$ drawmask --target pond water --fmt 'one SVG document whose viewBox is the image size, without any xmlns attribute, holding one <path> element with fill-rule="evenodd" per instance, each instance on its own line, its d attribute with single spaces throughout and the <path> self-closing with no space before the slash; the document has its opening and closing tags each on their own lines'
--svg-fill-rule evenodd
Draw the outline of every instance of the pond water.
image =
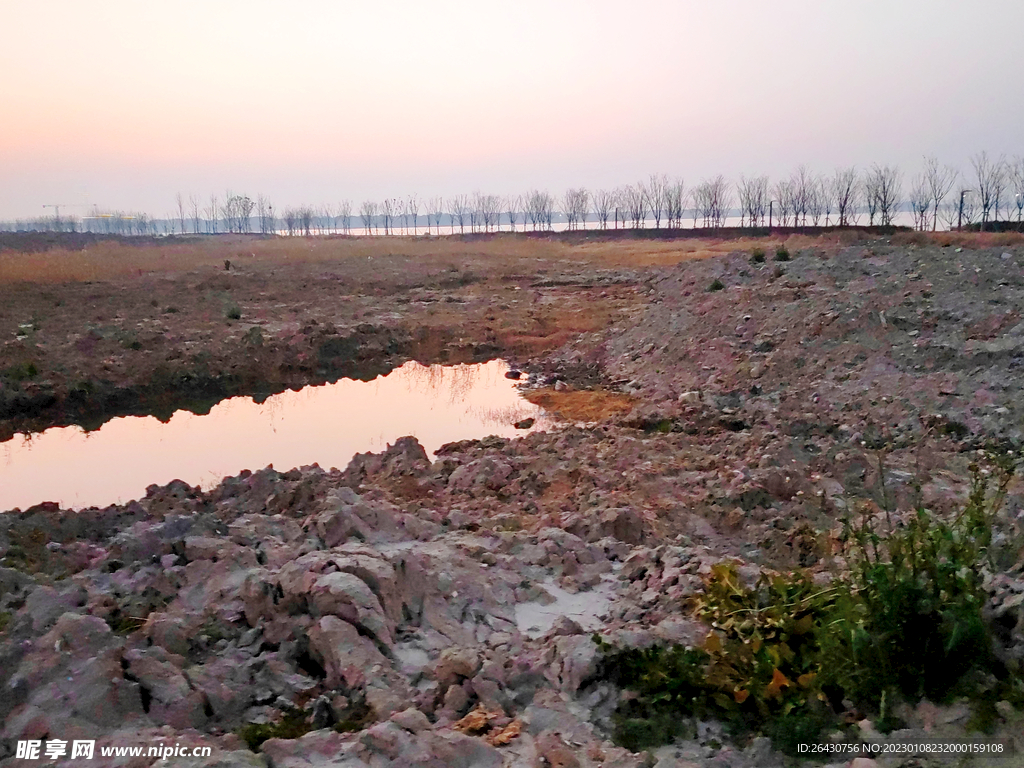
<svg viewBox="0 0 1024 768">
<path fill-rule="evenodd" d="M 444 443 L 493 435 L 512 437 L 551 425 L 544 412 L 521 397 L 514 381 L 506 379 L 507 363 L 497 360 L 475 365 L 425 366 L 412 361 L 370 382 L 348 380 L 281 393 L 256 404 L 249 396 L 225 399 L 204 416 L 178 410 L 165 424 L 151 416 L 115 418 L 91 433 L 74 426 L 54 428 L 33 435 L 20 434 L 0 445 L 0 511 L 53 500 L 70 509 L 121 503 L 143 496 L 147 486 L 177 479 L 208 489 L 244 469 L 257 470 L 272 464 L 278 471 L 315 463 L 322 467 L 343 469 L 356 452 L 381 451 L 401 436 L 414 435 L 431 456 Z M 531 430 L 515 429 L 515 422 L 528 418 L 537 420 Z"/>
</svg>

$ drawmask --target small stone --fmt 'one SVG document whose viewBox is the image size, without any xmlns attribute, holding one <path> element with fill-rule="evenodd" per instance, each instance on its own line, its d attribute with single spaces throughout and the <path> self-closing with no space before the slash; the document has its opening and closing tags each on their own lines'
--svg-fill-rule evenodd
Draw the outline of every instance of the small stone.
<svg viewBox="0 0 1024 768">
<path fill-rule="evenodd" d="M 574 620 L 563 615 L 558 617 L 555 621 L 550 634 L 557 636 L 562 636 L 579 635 L 583 633 L 582 627 Z"/>
<path fill-rule="evenodd" d="M 431 727 L 431 723 L 425 714 L 416 708 L 410 707 L 391 716 L 391 721 L 395 723 L 405 730 L 416 733 L 427 730 Z"/>
</svg>

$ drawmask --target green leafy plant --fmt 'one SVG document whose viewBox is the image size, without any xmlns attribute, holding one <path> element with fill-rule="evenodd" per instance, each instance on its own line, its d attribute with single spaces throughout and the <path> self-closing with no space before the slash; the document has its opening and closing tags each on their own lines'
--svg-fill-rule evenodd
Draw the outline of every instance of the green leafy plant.
<svg viewBox="0 0 1024 768">
<path fill-rule="evenodd" d="M 13 381 L 21 381 L 33 378 L 37 376 L 39 372 L 37 367 L 34 362 L 29 361 L 10 366 L 4 372 L 4 376 Z"/>
<path fill-rule="evenodd" d="M 985 468 L 972 464 L 970 493 L 964 507 L 948 518 L 921 507 L 904 521 L 873 505 L 866 506 L 858 520 L 846 520 L 842 545 L 850 574 L 820 587 L 807 574 L 764 571 L 755 585 L 745 585 L 734 562 L 717 563 L 704 581 L 704 590 L 690 600 L 690 609 L 711 628 L 700 648 L 615 649 L 605 643 L 599 675 L 630 691 L 613 716 L 616 740 L 633 751 L 671 740 L 680 734 L 685 716 L 716 716 L 739 730 L 766 732 L 779 749 L 792 754 L 797 744 L 815 739 L 824 728 L 837 726 L 846 700 L 861 709 L 877 713 L 880 728 L 895 727 L 891 704 L 900 699 L 913 701 L 925 696 L 940 702 L 954 694 L 970 696 L 981 711 L 1000 698 L 1024 705 L 1024 683 L 1019 672 L 1003 669 L 992 653 L 991 632 L 983 613 L 985 572 L 998 566 L 1003 554 L 993 543 L 998 516 L 1016 467 L 1012 455 L 992 453 Z M 1007 553 L 1016 553 L 1015 544 L 1004 545 Z"/>
<path fill-rule="evenodd" d="M 238 729 L 236 733 L 252 752 L 257 752 L 264 742 L 272 738 L 289 739 L 297 739 L 313 729 L 305 713 L 297 709 L 292 709 L 284 712 L 280 720 L 273 723 L 249 723 Z"/>
<path fill-rule="evenodd" d="M 709 286 L 707 290 L 709 292 L 722 291 L 725 287 L 724 283 L 720 279 L 716 278 Z"/>
<path fill-rule="evenodd" d="M 751 263 L 765 263 L 766 255 L 764 249 L 759 247 L 755 247 L 751 252 L 751 257 L 750 259 Z"/>
<path fill-rule="evenodd" d="M 983 588 L 984 573 L 994 569 L 993 530 L 1015 468 L 1011 456 L 991 453 L 986 469 L 972 464 L 970 493 L 964 507 L 948 520 L 921 507 L 907 520 L 896 521 L 889 510 L 863 514 L 859 521 L 845 521 L 846 554 L 851 571 L 851 594 L 856 597 L 858 611 L 834 623 L 831 641 L 837 645 L 831 654 L 838 663 L 830 668 L 830 678 L 853 699 L 879 706 L 885 697 L 897 693 L 912 700 L 924 696 L 940 701 L 949 695 L 968 671 L 994 667 L 990 632 L 981 612 L 987 595 Z"/>
<path fill-rule="evenodd" d="M 785 245 L 781 245 L 777 247 L 775 254 L 775 261 L 782 262 L 786 262 L 790 261 L 791 256 L 788 250 Z"/>
<path fill-rule="evenodd" d="M 241 317 L 241 309 L 237 305 L 233 305 L 227 309 L 226 314 L 227 319 L 235 320 L 239 320 Z"/>
</svg>

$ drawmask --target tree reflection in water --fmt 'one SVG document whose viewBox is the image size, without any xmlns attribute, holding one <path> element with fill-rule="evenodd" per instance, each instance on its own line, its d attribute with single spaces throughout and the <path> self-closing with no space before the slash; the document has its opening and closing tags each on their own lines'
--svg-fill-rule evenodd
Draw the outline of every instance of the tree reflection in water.
<svg viewBox="0 0 1024 768">
<path fill-rule="evenodd" d="M 344 468 L 355 452 L 380 451 L 401 436 L 414 435 L 431 455 L 444 443 L 492 435 L 511 437 L 527 433 L 514 427 L 515 422 L 534 417 L 534 431 L 551 425 L 542 410 L 522 399 L 513 381 L 504 378 L 509 366 L 498 360 L 476 365 L 428 366 L 410 362 L 370 382 L 348 380 L 281 393 L 258 403 L 247 397 L 232 398 L 215 405 L 206 416 L 178 411 L 165 424 L 152 417 L 115 418 L 89 434 L 78 427 L 54 428 L 35 435 L 20 435 L 0 445 L 0 511 L 48 500 L 75 507 L 123 502 L 143 495 L 148 484 L 164 484 L 176 478 L 208 488 L 244 469 L 256 470 L 271 464 L 280 470 L 306 465 Z"/>
</svg>

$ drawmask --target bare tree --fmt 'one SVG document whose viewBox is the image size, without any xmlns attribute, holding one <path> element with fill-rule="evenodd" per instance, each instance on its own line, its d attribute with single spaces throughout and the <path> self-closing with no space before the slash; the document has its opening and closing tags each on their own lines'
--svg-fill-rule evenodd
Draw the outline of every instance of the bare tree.
<svg viewBox="0 0 1024 768">
<path fill-rule="evenodd" d="M 551 231 L 553 227 L 554 201 L 553 196 L 546 192 L 534 191 L 531 195 L 531 205 L 535 212 L 536 221 L 542 230 Z"/>
<path fill-rule="evenodd" d="M 314 209 L 309 205 L 304 205 L 298 209 L 298 223 L 302 230 L 303 235 L 307 237 L 312 236 L 312 228 L 315 215 Z"/>
<path fill-rule="evenodd" d="M 489 194 L 480 196 L 479 205 L 483 227 L 485 232 L 490 232 L 498 229 L 500 219 L 502 204 L 501 198 L 496 195 Z"/>
<path fill-rule="evenodd" d="M 251 232 L 251 216 L 256 204 L 247 196 L 243 195 L 238 198 L 239 233 L 247 233 Z"/>
<path fill-rule="evenodd" d="M 209 223 L 209 229 L 210 233 L 215 234 L 218 232 L 218 225 L 219 203 L 218 198 L 216 194 L 211 194 L 209 201 L 209 205 L 206 210 Z"/>
<path fill-rule="evenodd" d="M 435 233 L 439 235 L 440 222 L 444 211 L 444 199 L 438 196 L 430 199 L 427 204 L 428 220 L 428 228 L 429 226 L 429 218 L 432 213 L 434 219 Z"/>
<path fill-rule="evenodd" d="M 695 226 L 698 215 L 701 219 L 703 227 L 708 228 L 721 226 L 724 221 L 728 204 L 727 193 L 728 195 L 727 185 L 722 175 L 712 179 L 703 181 L 693 189 L 692 197 Z"/>
<path fill-rule="evenodd" d="M 451 229 L 453 234 L 457 222 L 461 233 L 464 233 L 465 222 L 469 207 L 468 197 L 464 195 L 456 195 L 448 200 L 448 212 L 451 218 Z"/>
<path fill-rule="evenodd" d="M 526 195 L 526 215 L 529 223 L 534 231 L 550 229 L 553 216 L 554 200 L 549 193 L 533 190 Z"/>
<path fill-rule="evenodd" d="M 792 210 L 794 221 L 794 226 L 806 226 L 806 219 L 811 200 L 813 182 L 813 178 L 806 166 L 800 165 L 792 177 L 790 189 Z"/>
<path fill-rule="evenodd" d="M 182 235 L 186 232 L 185 221 L 186 216 L 185 209 L 185 202 L 184 197 L 181 192 L 178 192 L 176 196 L 176 204 L 178 215 L 179 227 L 179 231 Z"/>
<path fill-rule="evenodd" d="M 416 195 L 412 194 L 407 198 L 406 205 L 406 210 L 412 221 L 412 232 L 415 236 L 418 225 L 418 217 L 421 203 Z"/>
<path fill-rule="evenodd" d="M 993 201 L 992 208 L 993 212 L 992 221 L 999 221 L 1004 202 L 1004 196 L 1010 177 L 1009 168 L 1004 158 L 1000 158 L 998 172 L 995 177 L 993 185 Z"/>
<path fill-rule="evenodd" d="M 902 192 L 902 176 L 897 167 L 883 166 L 875 164 L 866 175 L 864 180 L 865 200 L 868 209 L 870 225 L 874 225 L 875 216 L 879 217 L 881 225 L 886 226 L 891 225 L 895 214 L 901 202 Z"/>
<path fill-rule="evenodd" d="M 468 200 L 469 206 L 468 210 L 471 232 L 476 232 L 478 225 L 482 223 L 482 194 L 477 190 Z"/>
<path fill-rule="evenodd" d="M 874 226 L 876 217 L 878 213 L 879 192 L 877 186 L 877 179 L 873 171 L 869 171 L 865 176 L 863 181 L 864 191 L 864 200 L 868 211 L 869 219 L 869 226 Z"/>
<path fill-rule="evenodd" d="M 876 179 L 875 187 L 878 195 L 878 211 L 883 226 L 892 226 L 895 215 L 902 202 L 902 175 L 897 166 L 882 166 L 874 165 L 873 174 Z"/>
<path fill-rule="evenodd" d="M 711 203 L 711 213 L 712 223 L 714 227 L 719 228 L 723 227 L 732 203 L 731 198 L 730 185 L 721 174 L 710 181 Z"/>
<path fill-rule="evenodd" d="M 236 208 L 234 200 L 235 196 L 229 189 L 225 196 L 225 201 L 222 205 L 221 210 L 221 216 L 224 222 L 227 232 L 234 233 L 237 225 L 235 216 Z"/>
<path fill-rule="evenodd" d="M 710 181 L 704 180 L 694 188 L 693 195 L 693 199 L 695 211 L 695 219 L 698 212 L 702 220 L 702 224 L 703 228 L 709 228 L 712 224 L 714 212 L 713 190 Z"/>
<path fill-rule="evenodd" d="M 793 196 L 791 180 L 787 179 L 778 181 L 773 188 L 773 196 L 780 226 L 785 227 L 789 225 L 789 219 L 793 210 L 792 206 Z"/>
<path fill-rule="evenodd" d="M 642 182 L 636 185 L 630 185 L 624 188 L 624 200 L 629 217 L 632 222 L 633 229 L 643 227 L 647 214 L 648 196 Z"/>
<path fill-rule="evenodd" d="M 825 226 L 831 226 L 830 220 L 832 213 L 836 206 L 836 191 L 831 179 L 823 175 L 817 179 L 818 191 L 820 198 L 821 205 L 824 211 L 825 217 Z"/>
<path fill-rule="evenodd" d="M 685 185 L 681 178 L 667 184 L 665 191 L 665 199 L 667 226 L 670 228 L 681 228 L 685 195 Z"/>
<path fill-rule="evenodd" d="M 589 196 L 587 190 L 580 188 L 573 188 L 566 191 L 563 196 L 562 209 L 567 221 L 567 229 L 572 230 L 577 229 L 581 220 L 585 221 L 586 210 L 588 207 Z"/>
<path fill-rule="evenodd" d="M 360 205 L 360 217 L 363 225 L 364 233 L 368 235 L 371 234 L 371 228 L 375 223 L 378 205 L 375 201 L 367 200 Z"/>
<path fill-rule="evenodd" d="M 590 194 L 587 189 L 580 187 L 578 191 L 576 203 L 577 207 L 576 215 L 582 229 L 586 229 L 586 225 L 590 210 Z"/>
<path fill-rule="evenodd" d="M 933 201 L 930 185 L 926 173 L 914 178 L 910 193 L 910 204 L 914 219 L 914 228 L 922 231 L 926 230 L 931 218 L 930 213 Z"/>
<path fill-rule="evenodd" d="M 640 184 L 641 188 L 646 197 L 646 206 L 655 223 L 655 228 L 660 228 L 662 216 L 666 206 L 666 193 L 668 186 L 667 176 L 663 175 L 652 174 L 646 184 Z"/>
<path fill-rule="evenodd" d="M 856 212 L 859 202 L 860 185 L 856 168 L 852 166 L 844 169 L 838 169 L 834 172 L 831 183 L 834 196 L 839 226 L 849 226 L 856 222 Z"/>
<path fill-rule="evenodd" d="M 346 199 L 339 204 L 339 214 L 343 231 L 346 235 L 350 234 L 351 229 L 352 209 L 352 205 L 350 201 Z"/>
<path fill-rule="evenodd" d="M 811 215 L 812 226 L 818 227 L 825 210 L 825 206 L 823 186 L 819 178 L 815 177 L 809 181 L 807 196 L 807 212 Z"/>
<path fill-rule="evenodd" d="M 510 224 L 511 231 L 515 232 L 516 224 L 522 203 L 519 195 L 509 195 L 504 198 L 504 208 Z M 525 221 L 524 226 L 525 229 Z"/>
<path fill-rule="evenodd" d="M 747 220 L 748 226 L 755 227 L 763 224 L 768 205 L 768 198 L 769 180 L 767 176 L 762 175 L 749 178 L 741 176 L 737 189 L 741 211 L 741 225 L 744 218 Z"/>
<path fill-rule="evenodd" d="M 193 234 L 200 235 L 200 222 L 201 218 L 200 213 L 200 203 L 197 195 L 190 195 L 189 201 L 190 205 L 190 217 L 192 221 L 193 229 Z"/>
<path fill-rule="evenodd" d="M 265 195 L 259 194 L 256 201 L 257 215 L 260 225 L 260 232 L 265 235 L 273 233 L 274 229 L 274 218 L 273 207 Z"/>
<path fill-rule="evenodd" d="M 994 213 L 998 216 L 998 203 L 1001 192 L 1005 184 L 1004 179 L 1004 162 L 1002 158 L 994 161 L 989 158 L 987 152 L 983 151 L 971 158 L 971 163 L 975 173 L 978 197 L 981 210 L 981 229 L 983 230 Z"/>
<path fill-rule="evenodd" d="M 956 183 L 959 173 L 956 169 L 946 166 L 940 166 L 938 160 L 933 157 L 925 157 L 924 177 L 930 193 L 932 208 L 932 231 L 937 230 L 938 213 L 943 201 Z"/>
<path fill-rule="evenodd" d="M 394 220 L 401 210 L 401 203 L 395 198 L 386 198 L 381 205 L 380 209 L 383 219 L 384 231 L 385 236 L 394 234 Z"/>
<path fill-rule="evenodd" d="M 1012 192 L 1014 195 L 1014 204 L 1017 210 L 1017 219 L 1019 226 L 1022 221 L 1022 213 L 1024 213 L 1024 157 L 1016 157 L 1009 165 L 1012 188 Z"/>
</svg>

